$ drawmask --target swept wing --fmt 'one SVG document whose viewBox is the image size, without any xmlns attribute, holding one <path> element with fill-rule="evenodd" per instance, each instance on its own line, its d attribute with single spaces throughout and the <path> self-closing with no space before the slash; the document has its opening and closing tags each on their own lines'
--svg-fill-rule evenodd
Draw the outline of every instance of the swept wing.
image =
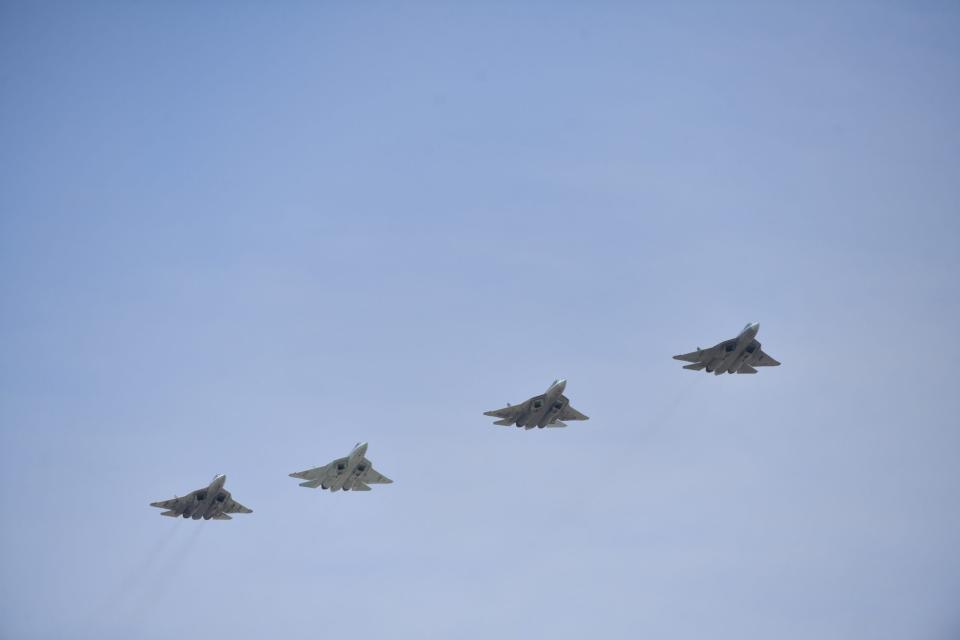
<svg viewBox="0 0 960 640">
<path fill-rule="evenodd" d="M 561 411 L 557 419 L 562 421 L 567 420 L 587 420 L 590 418 L 578 411 L 569 404 L 569 400 Z"/>
<path fill-rule="evenodd" d="M 692 363 L 708 362 L 718 356 L 724 346 L 724 342 L 720 344 L 706 349 L 699 349 L 696 351 L 685 354 L 673 356 L 673 359 L 679 360 Z"/>
<path fill-rule="evenodd" d="M 151 503 L 150 506 L 170 510 L 182 510 L 187 503 L 187 498 L 192 498 L 193 494 L 192 493 L 188 496 L 182 497 Z"/>
<path fill-rule="evenodd" d="M 508 405 L 504 408 L 491 411 L 484 412 L 484 415 L 499 418 L 506 420 L 514 420 L 527 410 L 530 404 L 537 400 L 544 401 L 545 395 L 540 395 L 518 405 Z"/>
<path fill-rule="evenodd" d="M 779 366 L 781 363 L 773 358 L 767 354 L 761 349 L 757 358 L 752 364 L 755 366 Z"/>
<path fill-rule="evenodd" d="M 345 457 L 335 460 L 329 464 L 302 471 L 289 474 L 292 477 L 317 482 L 317 484 L 312 484 L 302 483 L 302 486 L 318 486 L 319 483 L 336 477 L 345 471 L 349 459 Z"/>
<path fill-rule="evenodd" d="M 360 477 L 361 483 L 370 484 L 391 484 L 393 481 L 375 470 L 368 459 L 364 458 L 362 463 L 367 467 Z M 356 482 L 354 486 L 355 488 L 357 483 Z"/>
<path fill-rule="evenodd" d="M 228 491 L 226 497 L 224 504 L 223 513 L 252 513 L 252 510 L 241 504 L 233 499 Z"/>
</svg>

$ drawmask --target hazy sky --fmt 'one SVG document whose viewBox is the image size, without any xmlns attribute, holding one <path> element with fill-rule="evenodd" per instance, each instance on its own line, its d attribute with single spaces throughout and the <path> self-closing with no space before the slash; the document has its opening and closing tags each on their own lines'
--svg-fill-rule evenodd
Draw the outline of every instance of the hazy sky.
<svg viewBox="0 0 960 640">
<path fill-rule="evenodd" d="M 720 638 L 950 640 L 960 637 L 960 340 L 960 6 L 953 2 L 778 3 L 359 3 L 3 3 L 0 10 L 0 638 L 28 639 L 344 637 L 411 638 Z M 684 371 L 670 356 L 731 337 L 748 321 L 760 321 L 763 348 L 785 364 L 753 376 L 716 377 Z M 342 456 L 359 440 L 370 441 L 369 458 L 396 483 L 359 495 L 305 490 L 286 474 Z M 589 422 L 530 432 L 493 426 L 481 412 L 540 393 L 558 376 Z M 253 514 L 222 523 L 163 518 L 148 503 L 200 488 L 218 472 Z"/>
</svg>

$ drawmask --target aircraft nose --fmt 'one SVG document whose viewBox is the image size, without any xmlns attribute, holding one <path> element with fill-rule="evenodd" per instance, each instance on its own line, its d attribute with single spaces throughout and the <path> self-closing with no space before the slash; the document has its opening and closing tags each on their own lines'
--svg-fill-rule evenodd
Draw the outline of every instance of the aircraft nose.
<svg viewBox="0 0 960 640">
<path fill-rule="evenodd" d="M 366 452 L 368 447 L 368 443 L 364 442 L 358 444 L 357 449 L 358 453 L 362 454 L 360 455 L 365 455 Z"/>
<path fill-rule="evenodd" d="M 567 381 L 564 379 L 558 379 L 555 384 L 556 389 L 562 394 L 565 389 Z"/>
<path fill-rule="evenodd" d="M 754 333 L 758 332 L 760 327 L 759 322 L 755 322 L 753 323 L 752 323 L 751 327 Z"/>
</svg>

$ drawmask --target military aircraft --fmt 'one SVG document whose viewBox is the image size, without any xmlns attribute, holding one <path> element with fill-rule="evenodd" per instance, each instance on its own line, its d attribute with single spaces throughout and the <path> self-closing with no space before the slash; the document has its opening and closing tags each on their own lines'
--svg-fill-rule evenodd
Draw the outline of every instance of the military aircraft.
<svg viewBox="0 0 960 640">
<path fill-rule="evenodd" d="M 682 368 L 697 371 L 704 369 L 717 375 L 724 373 L 754 374 L 758 371 L 753 367 L 768 366 L 779 366 L 781 363 L 766 354 L 761 348 L 761 343 L 755 339 L 759 329 L 759 323 L 748 323 L 737 337 L 720 343 L 708 349 L 698 349 L 694 352 L 673 356 L 674 359 L 692 363 Z"/>
<path fill-rule="evenodd" d="M 303 487 L 329 489 L 332 493 L 339 490 L 370 491 L 368 484 L 389 484 L 393 481 L 374 470 L 372 464 L 365 456 L 368 447 L 368 443 L 357 443 L 348 456 L 335 460 L 327 465 L 289 474 L 290 477 L 307 480 L 299 484 Z"/>
<path fill-rule="evenodd" d="M 174 499 L 152 503 L 150 506 L 165 509 L 161 516 L 191 518 L 195 520 L 203 519 L 232 520 L 230 513 L 252 513 L 252 510 L 244 506 L 232 499 L 231 493 L 223 488 L 226 480 L 226 476 L 218 473 L 207 487 L 196 490 L 182 497 L 175 497 Z"/>
<path fill-rule="evenodd" d="M 559 379 L 551 384 L 544 394 L 532 398 L 518 405 L 509 405 L 502 409 L 484 412 L 484 415 L 501 418 L 493 423 L 497 425 L 523 427 L 527 429 L 550 427 L 567 427 L 562 420 L 588 420 L 589 418 L 572 407 L 567 397 L 563 395 L 567 380 Z"/>
</svg>

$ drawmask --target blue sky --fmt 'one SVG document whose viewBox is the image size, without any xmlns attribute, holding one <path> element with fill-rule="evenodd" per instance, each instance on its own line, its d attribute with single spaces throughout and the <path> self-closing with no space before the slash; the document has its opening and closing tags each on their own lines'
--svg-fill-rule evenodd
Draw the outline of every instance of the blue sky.
<svg viewBox="0 0 960 640">
<path fill-rule="evenodd" d="M 956 372 L 960 318 L 960 10 L 952 3 L 594 4 L 291 4 L 5 3 L 0 7 L 0 331 L 0 636 L 27 639 L 368 635 L 391 638 L 592 637 L 956 638 L 960 630 L 960 432 Z M 756 319 L 765 349 L 785 364 L 755 376 L 714 377 L 686 372 L 669 356 L 730 337 Z M 540 393 L 557 376 L 589 421 L 567 429 L 530 432 L 493 427 L 481 412 Z M 286 474 L 343 455 L 359 440 L 370 441 L 369 458 L 396 483 L 361 495 L 301 490 Z M 227 523 L 162 519 L 147 503 L 199 488 L 218 472 L 253 514 Z"/>
</svg>

